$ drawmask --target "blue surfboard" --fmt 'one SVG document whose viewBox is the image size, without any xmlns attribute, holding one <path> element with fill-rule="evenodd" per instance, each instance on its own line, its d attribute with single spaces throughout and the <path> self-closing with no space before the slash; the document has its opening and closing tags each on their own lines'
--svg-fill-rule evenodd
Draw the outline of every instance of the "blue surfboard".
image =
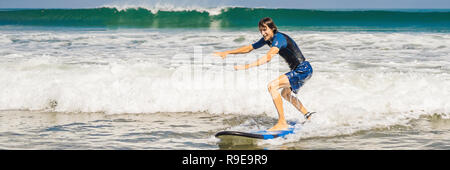
<svg viewBox="0 0 450 170">
<path fill-rule="evenodd" d="M 295 122 L 291 122 L 288 124 L 290 124 L 289 128 L 287 130 L 275 131 L 271 131 L 263 130 L 251 132 L 231 131 L 223 131 L 219 132 L 214 136 L 218 138 L 233 137 L 240 137 L 258 139 L 262 139 L 264 140 L 277 138 L 286 136 L 286 135 L 294 133 L 295 127 Z"/>
</svg>

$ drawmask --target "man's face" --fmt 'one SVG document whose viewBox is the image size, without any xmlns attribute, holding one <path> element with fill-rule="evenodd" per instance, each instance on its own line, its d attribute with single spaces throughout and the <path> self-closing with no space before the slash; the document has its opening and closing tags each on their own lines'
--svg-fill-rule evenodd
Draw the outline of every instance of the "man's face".
<svg viewBox="0 0 450 170">
<path fill-rule="evenodd" d="M 271 40 L 273 38 L 274 34 L 273 35 L 273 30 L 271 29 L 266 25 L 263 26 L 265 27 L 260 27 L 260 31 L 262 35 L 263 36 L 265 41 Z"/>
</svg>

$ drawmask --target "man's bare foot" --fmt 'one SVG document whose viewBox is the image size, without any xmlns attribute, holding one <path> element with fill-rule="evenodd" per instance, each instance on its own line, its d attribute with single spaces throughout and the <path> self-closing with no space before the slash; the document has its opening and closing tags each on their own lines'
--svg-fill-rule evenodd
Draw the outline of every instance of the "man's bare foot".
<svg viewBox="0 0 450 170">
<path fill-rule="evenodd" d="M 276 125 L 269 129 L 267 130 L 270 131 L 274 131 L 287 130 L 288 128 L 288 124 L 285 122 L 281 122 L 283 123 L 278 122 Z"/>
</svg>

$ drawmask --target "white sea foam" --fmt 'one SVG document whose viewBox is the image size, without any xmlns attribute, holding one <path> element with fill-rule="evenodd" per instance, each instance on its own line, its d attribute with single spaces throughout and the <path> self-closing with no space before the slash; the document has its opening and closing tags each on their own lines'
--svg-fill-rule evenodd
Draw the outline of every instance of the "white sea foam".
<svg viewBox="0 0 450 170">
<path fill-rule="evenodd" d="M 261 36 L 256 32 L 245 31 L 139 30 L 112 30 L 110 31 L 3 31 L 0 37 L 3 48 L 0 49 L 0 110 L 28 109 L 33 110 L 53 110 L 59 112 L 104 112 L 108 114 L 172 112 L 204 112 L 218 114 L 262 115 L 277 119 L 277 114 L 267 90 L 267 84 L 287 70 L 287 66 L 280 57 L 275 57 L 269 64 L 245 71 L 232 71 L 232 65 L 252 62 L 268 51 L 267 47 L 256 50 L 249 55 L 230 55 L 226 60 L 210 55 L 215 51 L 235 48 L 255 42 Z M 450 59 L 450 38 L 449 34 L 427 33 L 401 33 L 285 32 L 297 42 L 314 69 L 313 77 L 303 86 L 298 96 L 308 109 L 317 112 L 310 124 L 305 125 L 302 130 L 282 142 L 297 140 L 312 136 L 326 136 L 340 134 L 350 134 L 356 131 L 374 128 L 382 128 L 405 123 L 422 115 L 437 114 L 449 115 L 450 111 Z M 299 119 L 298 113 L 290 104 L 285 103 L 286 116 L 290 120 Z M 275 140 L 268 142 L 281 143 Z"/>
<path fill-rule="evenodd" d="M 196 1 L 188 0 L 163 0 L 165 1 L 157 0 L 141 0 L 139 1 L 117 1 L 103 5 L 100 7 L 115 8 L 121 11 L 124 11 L 128 9 L 132 9 L 143 8 L 148 10 L 155 14 L 159 11 L 190 11 L 207 12 L 211 15 L 218 15 L 227 8 L 232 7 L 236 7 L 227 5 L 226 7 L 224 2 L 213 0 L 194 0 Z"/>
</svg>

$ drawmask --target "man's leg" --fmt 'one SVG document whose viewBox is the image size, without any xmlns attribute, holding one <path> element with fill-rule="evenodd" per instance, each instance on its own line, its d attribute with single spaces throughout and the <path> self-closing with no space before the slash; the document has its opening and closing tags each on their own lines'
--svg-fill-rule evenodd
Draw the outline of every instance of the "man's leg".
<svg viewBox="0 0 450 170">
<path fill-rule="evenodd" d="M 290 88 L 284 88 L 281 93 L 282 97 L 286 100 L 290 102 L 295 108 L 304 114 L 307 114 L 308 112 L 304 106 L 302 104 L 300 100 L 296 97 L 292 95 Z"/>
<path fill-rule="evenodd" d="M 290 86 L 288 77 L 286 75 L 282 75 L 277 78 L 277 79 L 270 82 L 268 86 L 269 93 L 271 94 L 273 101 L 278 113 L 279 118 L 277 124 L 268 130 L 271 131 L 284 130 L 288 128 L 288 125 L 285 119 L 283 107 L 282 98 L 279 92 L 277 91 L 281 88 L 289 88 Z"/>
</svg>

